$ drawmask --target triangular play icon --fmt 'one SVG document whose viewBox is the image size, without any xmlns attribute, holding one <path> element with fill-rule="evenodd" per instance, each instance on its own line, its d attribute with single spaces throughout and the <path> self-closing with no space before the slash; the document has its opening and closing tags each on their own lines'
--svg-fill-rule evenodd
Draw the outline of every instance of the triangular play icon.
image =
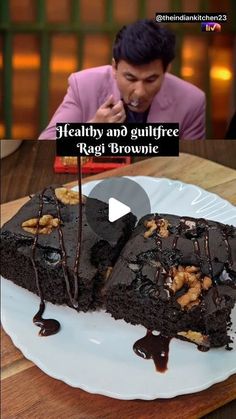
<svg viewBox="0 0 236 419">
<path fill-rule="evenodd" d="M 109 206 L 109 213 L 108 217 L 110 222 L 113 222 L 117 220 L 130 212 L 131 212 L 131 208 L 124 204 L 118 200 L 114 198 L 109 198 L 109 202 L 108 200 Z"/>
</svg>

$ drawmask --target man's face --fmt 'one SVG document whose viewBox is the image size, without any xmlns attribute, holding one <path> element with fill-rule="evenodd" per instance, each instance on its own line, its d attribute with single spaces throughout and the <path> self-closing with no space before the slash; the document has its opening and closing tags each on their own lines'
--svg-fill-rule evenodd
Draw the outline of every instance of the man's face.
<svg viewBox="0 0 236 419">
<path fill-rule="evenodd" d="M 113 59 L 113 73 L 122 97 L 125 103 L 128 105 L 129 109 L 135 112 L 145 112 L 151 104 L 154 97 L 161 87 L 164 77 L 163 65 L 161 59 L 157 59 L 147 64 L 139 65 L 132 65 L 123 60 L 119 61 L 117 65 Z"/>
</svg>

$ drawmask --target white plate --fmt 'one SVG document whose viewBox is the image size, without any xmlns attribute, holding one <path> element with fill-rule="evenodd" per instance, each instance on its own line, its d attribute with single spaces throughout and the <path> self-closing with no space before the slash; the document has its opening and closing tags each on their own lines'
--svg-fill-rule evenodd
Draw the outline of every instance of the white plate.
<svg viewBox="0 0 236 419">
<path fill-rule="evenodd" d="M 134 342 L 145 335 L 146 331 L 142 326 L 134 326 L 127 324 L 123 321 L 116 321 L 108 314 L 104 312 L 88 313 L 77 313 L 67 307 L 55 306 L 47 302 L 45 317 L 55 318 L 60 322 L 62 327 L 60 333 L 46 338 L 37 336 L 38 329 L 32 324 L 32 318 L 38 309 L 39 301 L 38 297 L 2 278 L 2 323 L 5 330 L 24 355 L 50 376 L 61 380 L 74 387 L 78 387 L 91 393 L 96 393 L 120 399 L 141 399 L 170 398 L 178 395 L 196 392 L 207 388 L 213 384 L 222 381 L 236 372 L 236 343 L 230 345 L 235 349 L 227 352 L 224 348 L 213 349 L 205 353 L 198 351 L 194 345 L 173 339 L 170 344 L 168 369 L 164 374 L 156 373 L 153 360 L 144 360 L 136 355 L 132 349 Z M 196 186 L 166 179 L 158 179 L 147 177 L 130 177 L 144 187 L 151 200 L 152 211 L 207 218 L 236 225 L 236 208 L 223 199 Z M 84 185 L 83 192 L 87 195 L 97 182 L 92 182 Z M 234 309 L 231 336 L 235 337 L 236 325 L 236 309 Z"/>
</svg>

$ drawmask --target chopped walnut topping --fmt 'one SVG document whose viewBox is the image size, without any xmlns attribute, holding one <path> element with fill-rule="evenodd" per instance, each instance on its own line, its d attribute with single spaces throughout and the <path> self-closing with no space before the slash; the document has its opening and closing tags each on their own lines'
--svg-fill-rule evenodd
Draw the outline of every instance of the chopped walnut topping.
<svg viewBox="0 0 236 419">
<path fill-rule="evenodd" d="M 182 270 L 184 270 L 186 272 L 191 273 L 195 273 L 199 272 L 199 268 L 195 266 L 186 266 L 186 268 Z"/>
<path fill-rule="evenodd" d="M 58 227 L 58 226 L 60 222 L 58 218 L 55 218 L 51 215 L 47 214 L 48 215 L 43 215 L 39 220 L 39 224 L 38 233 L 41 234 L 50 234 L 54 228 Z M 21 225 L 24 230 L 33 234 L 36 234 L 37 230 L 38 219 L 37 218 L 33 218 L 28 220 L 27 220 Z"/>
<path fill-rule="evenodd" d="M 205 290 L 208 290 L 211 286 L 212 284 L 212 282 L 211 278 L 210 278 L 206 276 L 203 278 L 202 288 Z"/>
<path fill-rule="evenodd" d="M 178 272 L 174 277 L 171 286 L 172 291 L 174 291 L 174 293 L 183 287 L 183 286 L 185 282 L 185 273 L 183 272 Z"/>
<path fill-rule="evenodd" d="M 200 300 L 198 297 L 195 301 L 191 301 L 187 306 L 187 308 L 188 310 L 195 306 L 199 305 L 200 304 Z"/>
<path fill-rule="evenodd" d="M 55 189 L 55 194 L 58 200 L 64 204 L 75 205 L 79 203 L 79 193 L 75 191 L 70 190 L 64 187 L 60 187 Z M 85 201 L 85 197 L 83 195 L 82 197 L 82 203 L 86 202 Z"/>
<path fill-rule="evenodd" d="M 209 341 L 207 336 L 206 335 L 202 335 L 202 333 L 196 331 L 188 330 L 189 331 L 184 331 L 176 333 L 181 336 L 182 336 L 188 340 L 195 343 L 195 344 L 205 346 L 209 346 Z"/>
<path fill-rule="evenodd" d="M 163 219 L 153 219 L 151 220 L 145 220 L 144 224 L 145 226 L 148 230 L 144 233 L 144 237 L 147 238 L 151 236 L 156 229 L 157 231 L 159 236 L 165 238 L 169 236 L 169 231 L 168 229 L 169 223 L 167 220 Z"/>
<path fill-rule="evenodd" d="M 168 231 L 169 222 L 167 220 L 163 219 L 157 221 L 159 222 L 157 223 L 159 228 L 159 235 L 164 238 L 168 237 L 169 235 L 169 229 Z"/>
<path fill-rule="evenodd" d="M 171 268 L 170 274 L 172 279 L 172 281 L 170 285 L 170 289 L 175 293 L 181 289 L 185 285 L 189 286 L 187 292 L 177 299 L 177 302 L 182 306 L 180 307 L 189 309 L 194 306 L 200 303 L 199 297 L 201 293 L 202 289 L 207 291 L 212 285 L 212 281 L 210 277 L 204 276 L 204 278 L 201 278 L 202 275 L 199 268 L 195 266 L 188 266 L 184 267 L 179 264 L 178 268 L 175 267 Z"/>
<path fill-rule="evenodd" d="M 150 237 L 157 228 L 157 225 L 154 219 L 153 220 L 149 220 L 148 222 L 147 219 L 144 223 L 145 226 L 148 230 L 144 233 L 144 237 L 146 238 Z"/>
</svg>

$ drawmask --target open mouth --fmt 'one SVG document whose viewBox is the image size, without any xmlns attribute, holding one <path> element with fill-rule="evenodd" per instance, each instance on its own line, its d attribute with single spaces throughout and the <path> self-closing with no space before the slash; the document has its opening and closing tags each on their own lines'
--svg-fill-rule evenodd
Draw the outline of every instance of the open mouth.
<svg viewBox="0 0 236 419">
<path fill-rule="evenodd" d="M 129 106 L 133 106 L 132 107 L 136 108 L 140 106 L 140 102 L 137 100 L 132 100 L 126 104 Z"/>
<path fill-rule="evenodd" d="M 131 101 L 125 101 L 123 98 L 121 99 L 126 106 L 129 106 L 136 107 L 140 106 L 141 102 L 137 99 L 129 100 Z"/>
<path fill-rule="evenodd" d="M 130 101 L 129 105 L 133 106 L 134 107 L 138 107 L 140 103 L 138 100 L 132 100 L 134 101 Z"/>
<path fill-rule="evenodd" d="M 125 103 L 123 99 L 123 101 L 126 105 L 127 106 L 131 106 L 133 108 L 138 108 L 142 107 L 143 103 L 142 101 L 141 103 L 141 101 L 137 99 L 134 99 L 126 102 Z"/>
</svg>

